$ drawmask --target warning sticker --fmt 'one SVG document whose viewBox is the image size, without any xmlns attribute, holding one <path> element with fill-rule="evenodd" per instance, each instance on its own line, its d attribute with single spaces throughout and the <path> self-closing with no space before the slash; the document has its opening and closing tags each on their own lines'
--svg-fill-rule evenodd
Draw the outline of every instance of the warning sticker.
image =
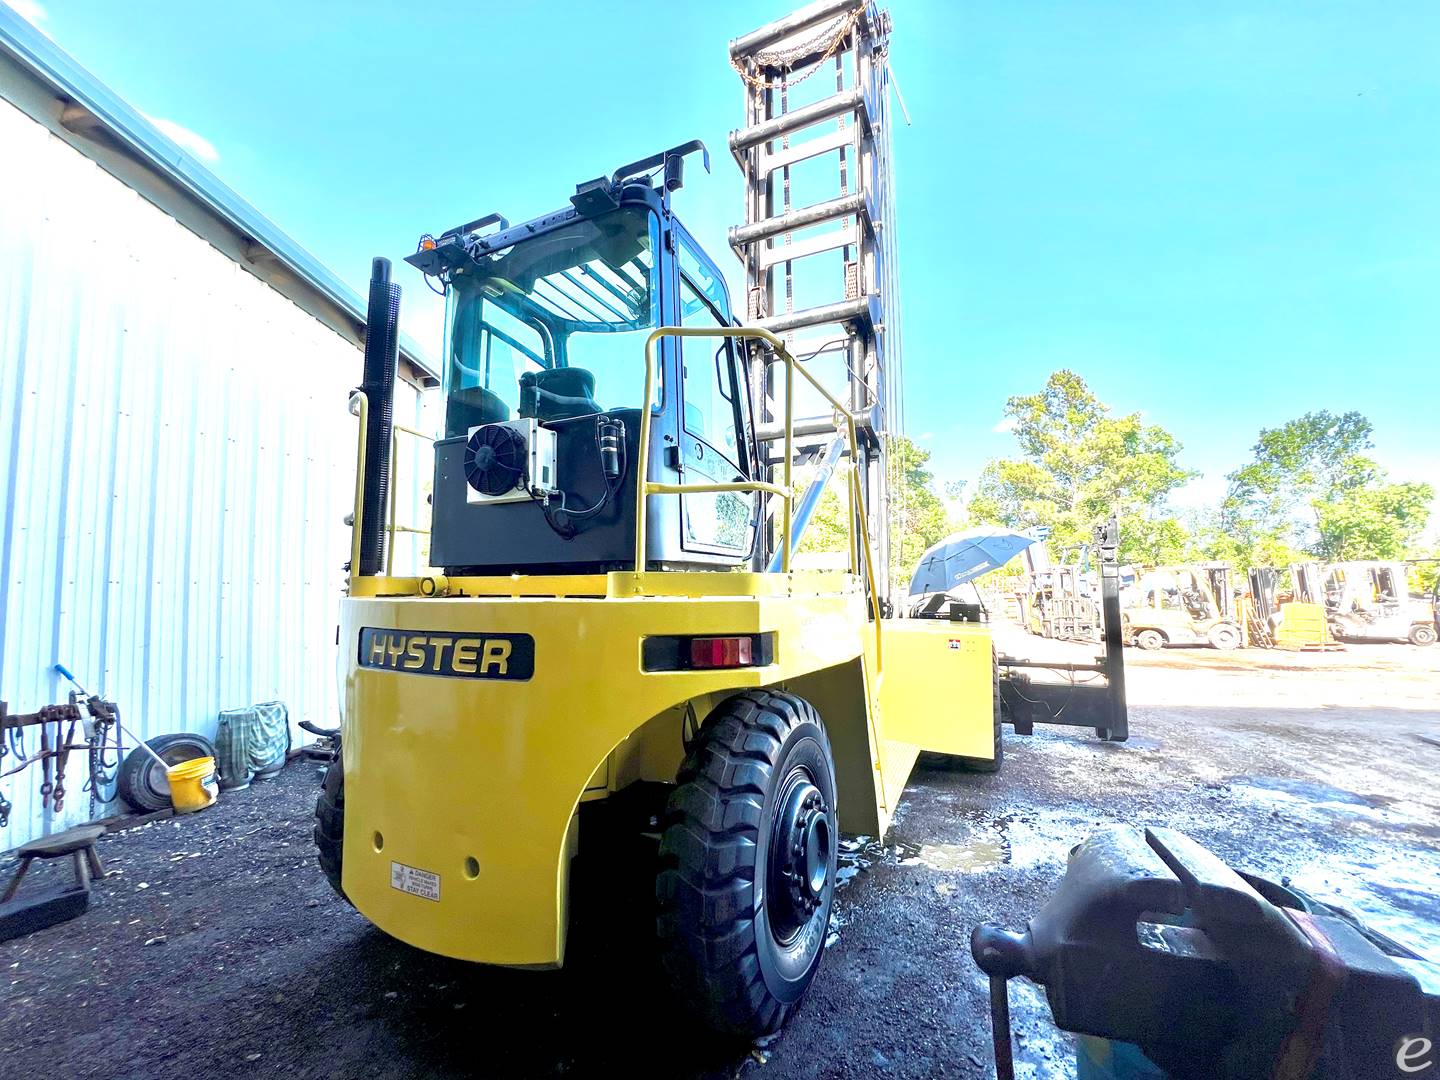
<svg viewBox="0 0 1440 1080">
<path fill-rule="evenodd" d="M 948 640 L 948 648 L 952 650 L 960 650 L 962 647 L 962 640 L 953 638 Z"/>
<path fill-rule="evenodd" d="M 391 888 L 429 900 L 438 902 L 440 898 L 440 875 L 396 862 L 391 861 Z"/>
</svg>

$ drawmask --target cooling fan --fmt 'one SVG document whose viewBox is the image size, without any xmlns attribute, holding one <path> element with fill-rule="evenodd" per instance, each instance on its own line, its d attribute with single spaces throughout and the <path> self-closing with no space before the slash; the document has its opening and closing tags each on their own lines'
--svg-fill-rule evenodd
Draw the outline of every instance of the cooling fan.
<svg viewBox="0 0 1440 1080">
<path fill-rule="evenodd" d="M 526 440 L 522 434 L 509 426 L 494 424 L 477 427 L 467 441 L 463 457 L 463 470 L 467 483 L 476 491 L 485 496 L 498 497 L 514 491 L 525 480 L 528 452 Z"/>
</svg>

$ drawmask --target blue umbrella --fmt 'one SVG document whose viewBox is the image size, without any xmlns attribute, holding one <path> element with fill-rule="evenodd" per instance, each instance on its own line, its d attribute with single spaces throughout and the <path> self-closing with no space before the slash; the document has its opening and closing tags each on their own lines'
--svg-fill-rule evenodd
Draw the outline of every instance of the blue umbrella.
<svg viewBox="0 0 1440 1080">
<path fill-rule="evenodd" d="M 981 526 L 949 536 L 927 550 L 921 558 L 910 584 L 909 592 L 912 596 L 946 592 L 1004 565 L 1021 552 L 1041 539 L 1040 530 L 1018 531 L 996 526 Z"/>
</svg>

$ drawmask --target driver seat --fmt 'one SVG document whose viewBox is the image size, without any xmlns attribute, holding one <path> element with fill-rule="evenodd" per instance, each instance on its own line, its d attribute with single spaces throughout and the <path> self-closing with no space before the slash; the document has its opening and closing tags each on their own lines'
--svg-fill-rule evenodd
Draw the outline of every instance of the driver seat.
<svg viewBox="0 0 1440 1080">
<path fill-rule="evenodd" d="M 592 373 L 584 368 L 564 367 L 524 373 L 520 376 L 520 401 L 518 413 L 522 417 L 532 417 L 543 422 L 568 419 L 598 413 L 603 411 L 594 397 L 595 380 Z"/>
</svg>

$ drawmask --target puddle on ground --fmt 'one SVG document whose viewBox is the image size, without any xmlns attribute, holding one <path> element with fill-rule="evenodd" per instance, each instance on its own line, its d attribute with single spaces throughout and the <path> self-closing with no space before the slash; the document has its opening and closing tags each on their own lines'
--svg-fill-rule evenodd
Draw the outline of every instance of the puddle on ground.
<svg viewBox="0 0 1440 1080">
<path fill-rule="evenodd" d="M 912 845 L 901 842 L 896 845 L 898 866 L 920 865 L 943 872 L 969 872 L 992 869 L 1010 862 L 1009 844 L 1002 839 L 975 839 L 965 844 L 940 844 Z"/>
<path fill-rule="evenodd" d="M 1063 864 L 1072 847 L 1093 829 L 1095 824 L 1044 811 L 999 815 L 977 814 L 956 825 L 965 834 L 952 842 L 922 843 L 895 834 L 884 844 L 867 835 L 843 838 L 838 854 L 837 887 L 843 887 L 877 864 L 908 867 L 920 866 L 945 874 L 984 872 L 1001 867 L 1029 868 L 1045 863 Z"/>
</svg>

